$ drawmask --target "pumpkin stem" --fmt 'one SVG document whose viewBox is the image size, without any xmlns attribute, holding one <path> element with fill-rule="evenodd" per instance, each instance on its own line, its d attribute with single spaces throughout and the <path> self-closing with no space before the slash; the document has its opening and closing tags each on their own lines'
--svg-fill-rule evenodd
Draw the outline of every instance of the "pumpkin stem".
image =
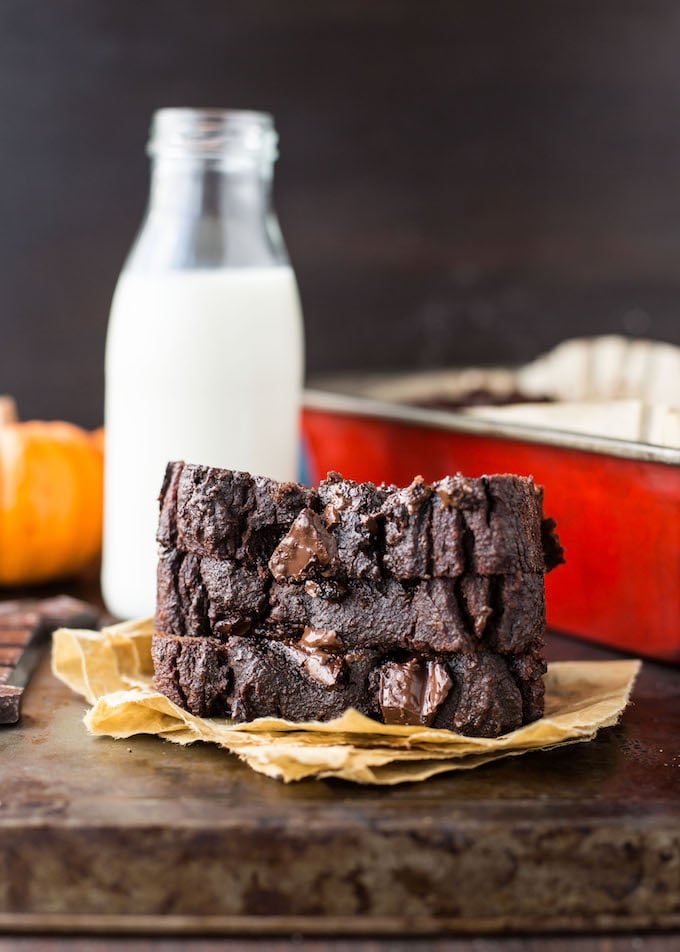
<svg viewBox="0 0 680 952">
<path fill-rule="evenodd" d="M 18 413 L 16 403 L 13 397 L 6 395 L 0 395 L 0 426 L 17 422 L 18 420 Z"/>
</svg>

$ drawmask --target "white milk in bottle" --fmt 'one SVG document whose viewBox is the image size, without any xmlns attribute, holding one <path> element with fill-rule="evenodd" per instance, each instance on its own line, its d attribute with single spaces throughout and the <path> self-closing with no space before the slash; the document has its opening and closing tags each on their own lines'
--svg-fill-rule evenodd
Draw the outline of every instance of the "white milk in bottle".
<svg viewBox="0 0 680 952">
<path fill-rule="evenodd" d="M 107 607 L 121 618 L 153 615 L 157 556 L 158 497 L 167 461 L 177 460 L 243 470 L 284 480 L 296 478 L 298 462 L 298 419 L 303 377 L 303 332 L 297 288 L 271 205 L 270 188 L 277 141 L 271 118 L 265 114 L 221 111 L 161 110 L 154 119 L 149 150 L 154 162 L 150 202 L 146 218 L 115 291 L 107 335 L 105 419 L 106 435 L 105 524 L 102 587 Z"/>
</svg>

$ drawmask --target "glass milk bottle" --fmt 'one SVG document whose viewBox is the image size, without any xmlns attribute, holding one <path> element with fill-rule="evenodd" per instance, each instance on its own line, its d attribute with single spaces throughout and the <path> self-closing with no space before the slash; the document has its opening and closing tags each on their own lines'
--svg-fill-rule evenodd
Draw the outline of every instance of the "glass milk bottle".
<svg viewBox="0 0 680 952">
<path fill-rule="evenodd" d="M 167 461 L 177 460 L 243 470 L 284 480 L 297 477 L 298 421 L 303 375 L 303 327 L 297 288 L 271 202 L 272 170 L 277 154 L 277 136 L 270 115 L 246 111 L 163 109 L 154 115 L 148 151 L 153 163 L 150 198 L 144 222 L 118 281 L 111 309 L 106 348 L 105 426 L 106 430 L 105 520 L 102 587 L 108 609 L 122 618 L 153 615 L 155 599 L 157 501 Z"/>
</svg>

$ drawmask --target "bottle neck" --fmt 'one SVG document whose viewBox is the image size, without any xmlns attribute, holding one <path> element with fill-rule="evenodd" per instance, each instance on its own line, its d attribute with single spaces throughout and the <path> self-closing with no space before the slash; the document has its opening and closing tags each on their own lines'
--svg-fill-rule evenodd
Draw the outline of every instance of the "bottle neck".
<svg viewBox="0 0 680 952">
<path fill-rule="evenodd" d="M 143 226 L 126 265 L 127 270 L 158 272 L 199 268 L 257 267 L 287 264 L 287 256 L 272 204 L 272 162 L 230 162 L 220 159 L 191 156 L 158 155 L 153 162 L 149 202 Z"/>
<path fill-rule="evenodd" d="M 176 216 L 185 220 L 232 218 L 262 220 L 271 210 L 271 191 L 272 179 L 271 170 L 263 170 L 255 167 L 227 170 L 213 162 L 171 159 L 156 159 L 153 167 L 148 210 L 147 215 Z"/>
</svg>

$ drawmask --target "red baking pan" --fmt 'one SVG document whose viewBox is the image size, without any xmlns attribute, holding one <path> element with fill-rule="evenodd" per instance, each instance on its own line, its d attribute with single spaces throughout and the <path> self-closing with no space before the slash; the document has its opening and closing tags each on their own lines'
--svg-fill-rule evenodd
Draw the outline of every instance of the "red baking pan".
<svg viewBox="0 0 680 952">
<path fill-rule="evenodd" d="M 419 473 L 429 481 L 458 472 L 471 476 L 506 472 L 532 476 L 545 487 L 545 512 L 555 518 L 568 563 L 546 576 L 548 626 L 628 652 L 670 662 L 680 663 L 680 450 L 676 449 L 471 418 L 455 412 L 416 408 L 340 394 L 310 390 L 306 391 L 303 421 L 308 482 L 315 483 L 333 469 L 354 480 L 407 484 Z"/>
</svg>

